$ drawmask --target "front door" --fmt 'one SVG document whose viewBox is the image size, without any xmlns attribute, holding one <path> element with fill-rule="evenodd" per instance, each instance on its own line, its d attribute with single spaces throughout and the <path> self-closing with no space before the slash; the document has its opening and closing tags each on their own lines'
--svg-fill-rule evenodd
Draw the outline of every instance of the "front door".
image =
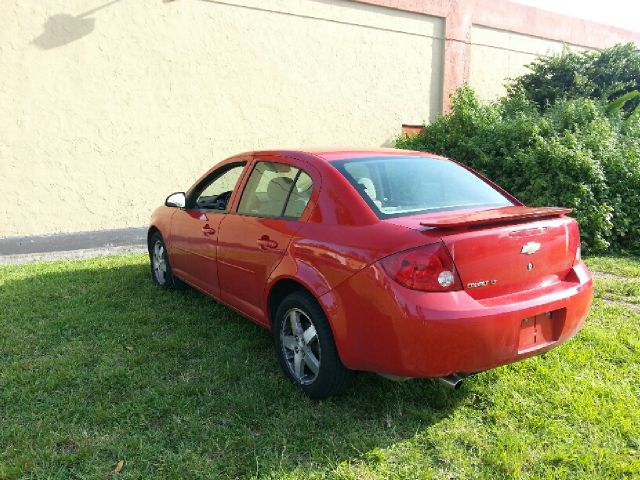
<svg viewBox="0 0 640 480">
<path fill-rule="evenodd" d="M 309 201 L 313 187 L 313 183 L 310 176 L 302 170 L 287 163 L 279 162 L 256 161 L 248 179 L 237 208 L 237 212 L 228 215 L 221 226 L 218 238 L 218 275 L 220 282 L 222 300 L 232 306 L 247 313 L 252 317 L 266 323 L 264 315 L 263 295 L 267 280 L 286 252 L 289 243 L 300 226 L 298 219 L 303 213 Z"/>
<path fill-rule="evenodd" d="M 227 214 L 227 207 L 230 198 L 237 185 L 245 165 L 236 163 L 222 166 L 206 178 L 188 195 L 186 207 L 176 212 L 172 218 L 170 249 L 172 267 L 179 276 L 189 283 L 217 298 L 220 296 L 216 258 L 217 244 L 220 227 Z"/>
</svg>

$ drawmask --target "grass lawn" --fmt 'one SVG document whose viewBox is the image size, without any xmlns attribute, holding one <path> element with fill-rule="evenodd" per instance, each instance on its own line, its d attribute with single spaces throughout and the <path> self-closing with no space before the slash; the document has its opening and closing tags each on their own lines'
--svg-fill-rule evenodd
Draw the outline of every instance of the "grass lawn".
<svg viewBox="0 0 640 480">
<path fill-rule="evenodd" d="M 606 273 L 596 280 L 596 298 L 584 329 L 572 340 L 550 353 L 469 378 L 460 391 L 451 392 L 430 379 L 395 384 L 371 374 L 360 374 L 346 396 L 318 403 L 305 398 L 279 373 L 270 334 L 195 291 L 169 292 L 156 288 L 149 279 L 147 259 L 142 254 L 77 261 L 0 267 L 0 479 L 29 478 L 362 478 L 532 478 L 640 478 L 640 260 L 603 257 L 588 260 L 593 270 Z M 120 473 L 115 472 L 119 460 L 125 461 Z"/>
</svg>

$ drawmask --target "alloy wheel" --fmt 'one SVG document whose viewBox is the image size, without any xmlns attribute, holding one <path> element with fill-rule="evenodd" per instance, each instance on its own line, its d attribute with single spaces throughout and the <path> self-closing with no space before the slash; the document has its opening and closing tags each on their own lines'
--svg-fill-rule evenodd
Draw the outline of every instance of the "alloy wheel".
<svg viewBox="0 0 640 480">
<path fill-rule="evenodd" d="M 167 267 L 167 263 L 165 257 L 165 253 L 164 246 L 160 240 L 155 242 L 153 250 L 153 269 L 156 279 L 160 285 L 164 285 L 166 281 Z"/>
<path fill-rule="evenodd" d="M 304 311 L 297 308 L 292 308 L 285 313 L 285 317 L 281 324 L 280 336 L 282 352 L 287 365 L 292 375 L 300 384 L 307 385 L 313 383 L 317 377 L 320 370 L 321 354 L 320 344 L 315 325 Z"/>
</svg>

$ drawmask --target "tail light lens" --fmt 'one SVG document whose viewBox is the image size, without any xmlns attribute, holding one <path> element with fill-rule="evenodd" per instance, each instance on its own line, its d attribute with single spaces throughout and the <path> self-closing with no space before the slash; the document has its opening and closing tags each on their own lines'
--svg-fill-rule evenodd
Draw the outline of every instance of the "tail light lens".
<svg viewBox="0 0 640 480">
<path fill-rule="evenodd" d="M 575 253 L 573 261 L 573 266 L 578 265 L 581 261 L 581 245 L 579 228 L 577 223 L 574 219 L 569 226 L 568 233 L 569 237 L 569 244 L 570 252 L 574 249 Z"/>
<path fill-rule="evenodd" d="M 461 290 L 462 286 L 451 257 L 445 246 L 441 242 L 398 253 L 385 258 L 380 262 L 386 272 L 398 283 L 408 288 L 421 291 L 440 292 Z"/>
</svg>

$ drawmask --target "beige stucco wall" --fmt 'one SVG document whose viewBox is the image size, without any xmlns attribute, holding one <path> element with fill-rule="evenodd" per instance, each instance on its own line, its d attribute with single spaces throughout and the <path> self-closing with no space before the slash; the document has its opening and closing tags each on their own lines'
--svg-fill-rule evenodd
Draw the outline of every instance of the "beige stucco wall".
<svg viewBox="0 0 640 480">
<path fill-rule="evenodd" d="M 538 55 L 547 55 L 562 51 L 565 44 L 559 42 L 516 33 L 473 25 L 471 32 L 471 52 L 469 69 L 470 75 L 469 84 L 483 101 L 493 100 L 505 93 L 505 81 L 528 72 L 526 65 L 532 62 Z M 576 50 L 585 49 L 573 45 L 565 45 L 571 49 Z"/>
<path fill-rule="evenodd" d="M 337 0 L 179 0 L 171 3 L 166 0 L 1 0 L 0 11 L 0 236 L 93 230 L 145 225 L 151 210 L 170 192 L 184 189 L 210 165 L 239 151 L 284 147 L 353 146 L 373 147 L 385 144 L 397 134 L 402 123 L 418 123 L 433 118 L 441 106 L 443 19 Z"/>
</svg>

